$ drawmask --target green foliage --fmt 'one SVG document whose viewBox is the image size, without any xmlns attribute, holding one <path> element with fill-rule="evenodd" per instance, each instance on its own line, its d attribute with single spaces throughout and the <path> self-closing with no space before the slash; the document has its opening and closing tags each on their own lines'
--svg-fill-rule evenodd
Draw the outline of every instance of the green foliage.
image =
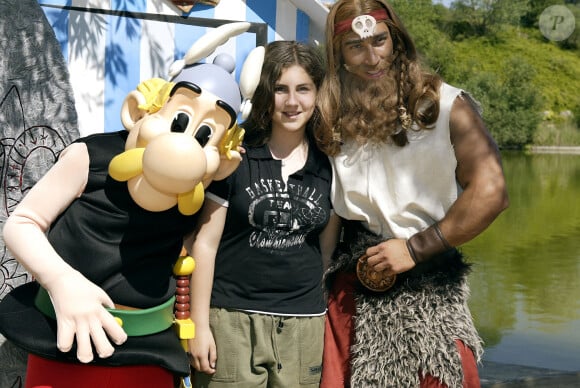
<svg viewBox="0 0 580 388">
<path fill-rule="evenodd" d="M 553 5 L 563 5 L 561 0 L 529 0 L 529 10 L 521 17 L 521 26 L 528 28 L 539 28 L 539 20 L 540 16 L 545 9 Z M 578 50 L 580 47 L 580 33 L 577 27 L 570 37 L 557 43 L 561 48 L 568 50 Z M 580 16 L 580 7 L 576 4 L 567 4 L 566 7 L 571 11 L 575 18 L 575 20 L 579 20 Z"/>
<path fill-rule="evenodd" d="M 449 20 L 448 30 L 451 36 L 455 40 L 459 40 L 467 37 L 487 35 L 488 38 L 496 38 L 501 31 L 507 26 L 519 25 L 521 18 L 529 12 L 528 0 L 513 0 L 507 1 L 485 0 L 457 0 L 452 3 L 451 9 L 453 11 Z"/>
<path fill-rule="evenodd" d="M 529 6 L 527 11 L 522 15 L 521 20 L 521 25 L 524 27 L 538 27 L 539 18 L 542 12 L 548 7 L 552 5 L 561 5 L 563 1 L 559 0 L 528 0 Z"/>
<path fill-rule="evenodd" d="M 571 121 L 561 120 L 546 120 L 540 124 L 534 134 L 532 141 L 532 145 L 547 146 L 565 146 L 569 145 L 580 144 L 580 131 L 578 128 L 578 124 Z"/>
<path fill-rule="evenodd" d="M 478 38 L 458 42 L 454 45 L 456 64 L 454 71 L 443 75 L 449 82 L 456 84 L 476 93 L 471 87 L 482 80 L 491 77 L 500 89 L 509 86 L 516 91 L 505 90 L 488 96 L 475 95 L 483 100 L 512 98 L 521 108 L 505 113 L 501 106 L 510 106 L 504 102 L 485 105 L 488 123 L 492 129 L 501 123 L 508 124 L 505 120 L 518 118 L 518 122 L 505 128 L 518 129 L 524 121 L 537 126 L 531 127 L 532 133 L 525 136 L 523 130 L 506 137 L 502 135 L 496 139 L 503 146 L 520 146 L 534 140 L 533 131 L 537 130 L 538 116 L 547 111 L 553 111 L 557 117 L 562 111 L 571 111 L 577 118 L 579 114 L 574 107 L 578 105 L 578 90 L 580 90 L 580 58 L 572 52 L 562 50 L 553 42 L 543 42 L 536 30 L 513 29 L 506 32 L 500 43 Z M 529 106 L 525 107 L 518 95 L 519 89 L 523 93 L 530 93 L 536 95 L 536 101 L 528 100 Z M 562 141 L 574 141 L 574 136 L 557 137 Z M 511 65 L 506 68 L 505 61 L 510 58 L 518 58 Z M 508 76 L 517 81 L 520 76 L 519 83 L 509 81 Z M 480 90 L 493 90 L 492 86 L 478 89 Z M 513 140 L 528 140 L 519 144 Z M 548 137 L 543 136 L 544 139 L 557 139 L 552 136 Z M 574 142 L 567 145 L 580 144 Z M 500 114 L 502 119 L 497 119 Z"/>
<path fill-rule="evenodd" d="M 580 122 L 580 52 L 577 46 L 578 29 L 564 42 L 549 42 L 541 33 L 537 25 L 538 18 L 545 8 L 563 2 L 554 0 L 469 0 L 455 1 L 450 9 L 427 1 L 393 0 L 391 2 L 414 39 L 418 50 L 427 66 L 436 71 L 450 84 L 463 88 L 473 94 L 481 103 L 484 109 L 484 119 L 501 147 L 519 147 L 538 141 L 562 145 L 580 145 L 580 140 L 577 135 Z M 560 117 L 561 112 L 572 111 L 572 116 L 566 123 L 558 122 L 542 123 L 542 117 L 546 111 L 554 112 L 553 117 Z M 579 5 L 567 4 L 579 20 Z"/>
<path fill-rule="evenodd" d="M 558 43 L 561 48 L 569 50 L 574 50 L 578 51 L 580 47 L 580 34 L 578 26 L 572 33 L 570 37 Z M 572 12 L 576 21 L 580 20 L 580 6 L 576 5 L 567 5 L 568 9 Z"/>
<path fill-rule="evenodd" d="M 580 94 L 577 98 L 577 102 L 576 103 L 572 109 L 573 119 L 578 130 L 580 130 Z"/>
<path fill-rule="evenodd" d="M 424 63 L 433 70 L 440 73 L 447 70 L 450 64 L 449 58 L 453 51 L 452 43 L 448 38 L 443 30 L 439 27 L 440 21 L 446 19 L 449 14 L 449 10 L 441 5 L 433 6 L 430 0 L 421 0 L 417 1 L 403 0 L 394 0 L 390 2 L 396 10 L 409 32 L 413 37 L 415 44 Z"/>
<path fill-rule="evenodd" d="M 489 72 L 478 72 L 465 81 L 465 87 L 483 106 L 483 116 L 490 131 L 498 143 L 505 147 L 520 147 L 531 142 L 534 130 L 540 122 L 539 105 L 539 100 L 535 91 L 530 82 L 535 73 L 529 64 L 516 57 L 507 60 L 502 66 L 502 76 Z"/>
</svg>

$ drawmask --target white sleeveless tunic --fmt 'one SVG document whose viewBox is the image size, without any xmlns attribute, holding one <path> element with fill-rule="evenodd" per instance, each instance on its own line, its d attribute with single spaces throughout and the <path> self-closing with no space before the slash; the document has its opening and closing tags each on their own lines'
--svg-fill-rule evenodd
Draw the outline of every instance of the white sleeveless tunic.
<svg viewBox="0 0 580 388">
<path fill-rule="evenodd" d="M 444 83 L 440 87 L 440 112 L 434 128 L 429 130 L 410 130 L 407 134 L 410 143 L 403 147 L 385 143 L 368 143 L 362 146 L 358 145 L 355 140 L 349 140 L 343 145 L 339 154 L 331 160 L 333 168 L 332 201 L 336 213 L 345 219 L 362 221 L 368 230 L 386 238 L 407 238 L 442 219 L 461 191 L 455 176 L 457 162 L 450 139 L 449 118 L 454 99 L 463 91 Z"/>
</svg>

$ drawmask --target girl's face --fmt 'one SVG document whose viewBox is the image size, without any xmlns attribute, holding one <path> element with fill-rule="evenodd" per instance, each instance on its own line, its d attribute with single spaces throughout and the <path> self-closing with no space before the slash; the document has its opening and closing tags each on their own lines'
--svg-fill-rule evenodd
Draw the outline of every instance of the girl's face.
<svg viewBox="0 0 580 388">
<path fill-rule="evenodd" d="M 373 36 L 363 40 L 353 31 L 346 33 L 341 43 L 341 51 L 346 70 L 355 75 L 363 79 L 368 80 L 378 79 L 385 75 L 390 64 L 393 53 L 393 43 L 386 23 L 380 21 L 376 26 Z"/>
<path fill-rule="evenodd" d="M 312 79 L 304 69 L 298 65 L 293 65 L 283 70 L 275 86 L 274 109 L 272 120 L 272 131 L 279 130 L 294 132 L 304 131 L 308 121 L 314 112 L 317 89 Z"/>
</svg>

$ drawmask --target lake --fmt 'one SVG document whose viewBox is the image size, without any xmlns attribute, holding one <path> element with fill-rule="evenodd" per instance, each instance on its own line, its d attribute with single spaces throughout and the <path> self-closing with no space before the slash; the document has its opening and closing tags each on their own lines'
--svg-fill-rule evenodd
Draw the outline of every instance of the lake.
<svg viewBox="0 0 580 388">
<path fill-rule="evenodd" d="M 489 361 L 569 371 L 580 371 L 580 155 L 526 154 L 522 152 L 503 152 L 503 160 L 510 198 L 510 207 L 481 235 L 461 248 L 474 265 L 470 278 L 471 292 L 470 307 L 480 334 L 485 342 L 484 362 Z"/>
</svg>

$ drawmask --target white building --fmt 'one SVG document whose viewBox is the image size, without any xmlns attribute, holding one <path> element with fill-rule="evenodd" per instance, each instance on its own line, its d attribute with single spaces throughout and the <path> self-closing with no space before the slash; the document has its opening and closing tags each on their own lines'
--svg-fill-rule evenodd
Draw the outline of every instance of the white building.
<svg viewBox="0 0 580 388">
<path fill-rule="evenodd" d="M 61 45 L 63 54 L 68 64 L 71 83 L 74 91 L 80 134 L 84 136 L 93 133 L 114 131 L 122 129 L 119 117 L 122 103 L 125 97 L 141 81 L 153 77 L 168 78 L 168 68 L 175 59 L 180 59 L 187 50 L 206 30 L 222 23 L 234 21 L 247 21 L 253 24 L 248 32 L 233 38 L 216 50 L 215 54 L 225 52 L 235 55 L 239 70 L 246 56 L 253 47 L 275 40 L 296 40 L 310 42 L 322 41 L 327 8 L 317 0 L 219 0 L 215 6 L 198 3 L 186 14 L 169 0 L 68 0 L 38 0 Z"/>
</svg>

